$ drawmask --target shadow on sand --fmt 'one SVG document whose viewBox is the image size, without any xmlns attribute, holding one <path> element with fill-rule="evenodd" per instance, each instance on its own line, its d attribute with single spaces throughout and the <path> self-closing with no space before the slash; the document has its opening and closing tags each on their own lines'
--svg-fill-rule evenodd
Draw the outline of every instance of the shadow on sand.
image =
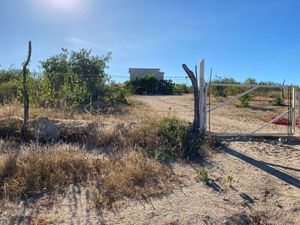
<svg viewBox="0 0 300 225">
<path fill-rule="evenodd" d="M 283 172 L 272 167 L 270 166 L 279 166 L 274 164 L 263 162 L 265 161 L 259 161 L 244 154 L 237 151 L 226 146 L 223 148 L 224 152 L 225 152 L 230 155 L 242 160 L 266 172 L 274 176 L 291 185 L 295 187 L 300 189 L 300 180 L 294 177 Z M 292 170 L 297 171 L 299 170 L 294 168 L 288 168 L 290 169 L 294 169 Z M 281 167 L 285 168 L 282 166 L 281 166 Z"/>
</svg>

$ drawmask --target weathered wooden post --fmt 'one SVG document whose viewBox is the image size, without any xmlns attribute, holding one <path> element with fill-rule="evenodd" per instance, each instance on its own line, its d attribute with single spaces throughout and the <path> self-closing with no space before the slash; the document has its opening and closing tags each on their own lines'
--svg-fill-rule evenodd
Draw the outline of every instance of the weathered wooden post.
<svg viewBox="0 0 300 225">
<path fill-rule="evenodd" d="M 300 91 L 297 92 L 298 102 L 298 120 L 299 122 L 298 121 L 300 127 Z M 300 138 L 300 133 L 299 136 Z"/>
<path fill-rule="evenodd" d="M 291 126 L 292 124 L 292 135 L 295 136 L 296 132 L 296 94 L 295 87 L 292 87 L 292 114 L 291 116 L 292 122 Z"/>
<path fill-rule="evenodd" d="M 204 78 L 204 62 L 205 64 L 204 58 L 200 63 L 199 71 L 200 69 L 199 78 L 199 83 L 197 78 L 193 72 L 184 64 L 182 66 L 185 71 L 189 77 L 192 83 L 194 91 L 194 116 L 193 127 L 193 131 L 197 133 L 200 133 L 200 135 L 205 135 L 206 131 L 206 108 L 207 90 Z"/>
<path fill-rule="evenodd" d="M 32 50 L 31 41 L 29 41 L 28 48 L 28 55 L 26 60 L 23 65 L 22 78 L 23 78 L 22 82 L 23 90 L 23 96 L 24 114 L 22 130 L 23 137 L 26 138 L 28 130 L 29 114 L 29 98 L 27 82 L 28 78 L 27 80 L 28 71 L 27 67 L 29 64 L 31 57 Z"/>
<path fill-rule="evenodd" d="M 200 69 L 199 76 L 199 91 L 200 101 L 199 105 L 200 109 L 200 133 L 201 135 L 205 135 L 206 131 L 206 122 L 207 112 L 206 108 L 207 98 L 207 90 L 204 77 L 205 62 L 204 58 L 200 63 L 199 71 Z"/>
<path fill-rule="evenodd" d="M 193 132 L 195 133 L 199 133 L 200 129 L 200 105 L 199 107 L 200 100 L 199 93 L 198 82 L 196 77 L 194 73 L 184 64 L 182 66 L 186 73 L 190 79 L 192 83 L 194 92 L 194 113 L 193 128 Z"/>
</svg>

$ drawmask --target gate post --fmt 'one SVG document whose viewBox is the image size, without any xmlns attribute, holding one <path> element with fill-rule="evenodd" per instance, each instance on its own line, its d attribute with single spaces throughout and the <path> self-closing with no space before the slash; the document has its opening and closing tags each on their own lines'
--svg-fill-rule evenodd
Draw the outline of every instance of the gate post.
<svg viewBox="0 0 300 225">
<path fill-rule="evenodd" d="M 295 87 L 292 87 L 292 113 L 291 117 L 292 121 L 291 120 L 292 124 L 291 122 L 292 128 L 292 135 L 295 136 L 296 134 L 296 94 Z"/>
<path fill-rule="evenodd" d="M 204 71 L 205 61 L 204 59 L 200 62 L 200 66 L 199 68 L 200 72 L 199 86 L 199 93 L 200 99 L 199 97 L 200 119 L 200 134 L 205 135 L 206 131 L 206 115 L 207 115 L 206 111 L 207 91 L 206 84 L 205 86 Z"/>
<path fill-rule="evenodd" d="M 300 127 L 300 91 L 297 92 L 298 102 L 298 117 L 296 114 L 296 119 L 297 117 L 298 118 L 299 124 Z M 296 127 L 297 125 L 297 119 L 296 120 Z M 300 138 L 300 133 L 299 136 Z"/>
</svg>

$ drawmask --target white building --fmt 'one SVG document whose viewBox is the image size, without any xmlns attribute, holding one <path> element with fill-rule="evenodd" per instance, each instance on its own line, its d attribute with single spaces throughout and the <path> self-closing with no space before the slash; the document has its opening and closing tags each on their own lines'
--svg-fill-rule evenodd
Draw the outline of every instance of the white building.
<svg viewBox="0 0 300 225">
<path fill-rule="evenodd" d="M 129 68 L 130 78 L 130 80 L 133 80 L 137 78 L 142 78 L 148 75 L 149 76 L 153 76 L 157 79 L 159 80 L 163 80 L 164 78 L 164 73 L 159 70 L 161 69 L 144 68 Z"/>
</svg>

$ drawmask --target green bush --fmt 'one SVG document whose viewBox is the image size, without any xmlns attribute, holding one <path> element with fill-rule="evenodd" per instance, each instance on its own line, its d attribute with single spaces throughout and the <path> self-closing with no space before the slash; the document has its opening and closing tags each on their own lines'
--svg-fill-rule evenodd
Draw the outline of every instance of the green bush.
<svg viewBox="0 0 300 225">
<path fill-rule="evenodd" d="M 155 152 L 154 159 L 160 161 L 166 162 L 172 159 L 172 153 L 170 149 L 171 148 L 164 147 L 160 147 L 162 148 L 158 148 Z"/>
<path fill-rule="evenodd" d="M 186 94 L 191 93 L 193 92 L 193 88 L 190 86 L 185 85 L 187 84 L 175 84 L 174 89 L 174 93 L 177 94 Z"/>
<path fill-rule="evenodd" d="M 238 105 L 242 108 L 244 108 L 248 107 L 251 100 L 251 96 L 248 94 L 245 95 L 239 98 L 240 102 L 240 105 Z"/>
<path fill-rule="evenodd" d="M 237 87 L 231 87 L 215 86 L 211 86 L 210 90 L 210 94 L 211 94 L 216 97 L 223 97 L 235 95 L 241 93 L 244 89 L 245 88 Z M 222 78 L 218 77 L 217 79 L 212 80 L 212 83 L 219 84 L 240 84 L 232 78 Z"/>
<path fill-rule="evenodd" d="M 274 105 L 278 106 L 282 106 L 284 102 L 284 100 L 279 96 L 277 96 L 274 100 Z"/>
<path fill-rule="evenodd" d="M 201 167 L 198 169 L 198 176 L 202 182 L 203 181 L 205 184 L 209 184 L 210 179 L 209 179 L 208 175 L 208 171 L 205 169 L 207 168 Z"/>
<path fill-rule="evenodd" d="M 159 80 L 154 77 L 155 76 L 148 75 L 142 78 L 137 78 L 131 81 L 126 82 L 126 87 L 134 94 L 142 95 L 140 94 L 154 95 L 158 94 L 165 95 L 170 95 L 174 93 L 174 89 L 175 85 L 172 81 L 173 80 Z"/>
<path fill-rule="evenodd" d="M 39 96 L 39 102 L 47 106 L 50 102 L 57 101 L 63 102 L 69 108 L 75 108 L 95 102 L 100 101 L 104 102 L 106 98 L 110 98 L 112 93 L 110 88 L 107 82 L 109 78 L 105 71 L 106 65 L 110 59 L 110 53 L 101 57 L 97 56 L 93 56 L 91 50 L 82 49 L 78 52 L 74 51 L 69 52 L 68 50 L 63 49 L 61 54 L 53 56 L 41 62 L 43 73 L 40 82 L 41 92 Z"/>
<path fill-rule="evenodd" d="M 18 86 L 18 81 L 14 80 L 12 80 L 7 82 L 1 83 L 0 84 L 0 102 L 1 104 L 8 103 L 12 101 L 17 98 L 18 93 L 18 89 L 19 85 Z"/>
<path fill-rule="evenodd" d="M 8 103 L 16 99 L 18 95 L 19 89 L 18 75 L 21 72 L 15 69 L 11 68 L 7 70 L 0 70 L 0 104 Z"/>
<path fill-rule="evenodd" d="M 129 132 L 129 136 L 126 140 L 129 144 L 135 148 L 143 150 L 147 155 L 156 159 L 162 159 L 163 162 L 165 159 L 174 158 L 187 158 L 192 159 L 197 158 L 202 155 L 202 149 L 203 139 L 196 135 L 192 131 L 192 127 L 186 122 L 175 117 L 166 117 L 161 119 L 155 120 L 150 120 L 141 126 Z"/>
</svg>

